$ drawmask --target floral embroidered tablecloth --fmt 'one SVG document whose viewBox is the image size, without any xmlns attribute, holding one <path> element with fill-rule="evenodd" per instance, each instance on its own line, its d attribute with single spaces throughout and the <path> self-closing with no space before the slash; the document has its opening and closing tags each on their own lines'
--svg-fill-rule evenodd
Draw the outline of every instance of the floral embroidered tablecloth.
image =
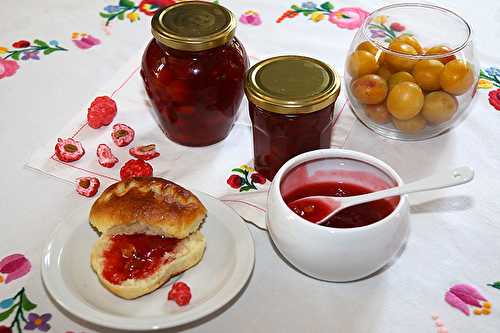
<svg viewBox="0 0 500 333">
<path fill-rule="evenodd" d="M 313 280 L 296 271 L 278 255 L 265 231 L 251 228 L 256 246 L 256 265 L 249 284 L 231 305 L 202 320 L 172 331 L 215 332 L 227 331 L 252 332 L 272 331 L 309 332 L 434 332 L 445 324 L 449 332 L 498 332 L 500 325 L 500 288 L 500 265 L 497 254 L 500 250 L 499 208 L 497 194 L 500 184 L 500 153 L 498 149 L 500 121 L 500 3 L 441 0 L 434 3 L 457 11 L 472 24 L 477 53 L 482 67 L 479 91 L 472 105 L 473 111 L 457 128 L 435 139 L 416 143 L 409 143 L 387 140 L 373 134 L 357 121 L 351 126 L 339 146 L 366 152 L 389 162 L 407 182 L 454 165 L 469 164 L 477 170 L 474 182 L 459 188 L 410 196 L 412 231 L 406 248 L 389 268 L 368 279 L 346 284 L 335 284 Z M 27 169 L 25 164 L 39 147 L 51 140 L 92 100 L 96 92 L 132 57 L 139 54 L 150 36 L 149 18 L 158 8 L 171 4 L 174 0 L 117 0 L 75 2 L 61 1 L 24 3 L 8 0 L 2 3 L 2 28 L 0 34 L 0 100 L 3 119 L 0 123 L 0 137 L 3 145 L 0 202 L 2 217 L 0 224 L 0 333 L 37 331 L 62 332 L 111 332 L 79 320 L 64 312 L 48 297 L 40 278 L 41 249 L 55 226 L 69 216 L 76 205 L 90 206 L 92 200 L 84 199 L 73 190 L 75 186 Z M 388 3 L 384 1 L 323 1 L 315 2 L 218 0 L 237 14 L 239 21 L 238 35 L 252 56 L 259 59 L 274 55 L 296 53 L 316 57 L 328 62 L 342 73 L 345 55 L 355 31 L 370 11 Z M 212 193 L 211 183 L 234 193 L 259 190 L 265 182 L 247 165 L 221 163 L 217 168 L 225 171 L 215 179 L 208 179 L 210 170 L 201 170 L 195 174 L 199 179 L 197 189 Z M 467 316 L 446 304 L 444 294 L 453 284 L 466 283 L 475 285 L 492 305 L 490 315 Z M 388 28 L 388 32 L 404 29 L 404 21 Z"/>
</svg>

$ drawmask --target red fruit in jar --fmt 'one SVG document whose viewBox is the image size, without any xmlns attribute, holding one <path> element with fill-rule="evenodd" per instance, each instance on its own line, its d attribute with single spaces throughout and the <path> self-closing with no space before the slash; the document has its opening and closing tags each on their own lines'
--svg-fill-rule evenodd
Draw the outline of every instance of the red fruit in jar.
<svg viewBox="0 0 500 333">
<path fill-rule="evenodd" d="M 251 175 L 251 181 L 255 183 L 261 184 L 265 184 L 266 182 L 266 178 L 260 174 L 256 172 Z"/>
<path fill-rule="evenodd" d="M 138 159 L 139 160 L 131 160 L 127 161 L 121 169 L 120 174 L 121 180 L 125 180 L 130 178 L 142 176 L 149 177 L 153 175 L 153 170 L 152 166 L 148 163 L 142 160 Z"/>
<path fill-rule="evenodd" d="M 243 182 L 243 178 L 237 175 L 231 175 L 227 180 L 227 184 L 231 187 L 237 189 L 241 186 Z"/>
<path fill-rule="evenodd" d="M 115 101 L 107 96 L 102 96 L 95 98 L 88 109 L 87 118 L 89 126 L 95 129 L 105 126 L 109 125 L 113 120 L 116 115 L 117 111 L 117 107 Z"/>
<path fill-rule="evenodd" d="M 192 297 L 191 292 L 189 287 L 186 283 L 182 282 L 177 282 L 173 284 L 171 289 L 168 294 L 168 300 L 174 300 L 179 306 L 183 306 L 189 304 L 191 297 Z"/>
<path fill-rule="evenodd" d="M 30 46 L 30 42 L 26 40 L 20 40 L 15 42 L 11 45 L 15 48 L 23 48 L 28 47 Z"/>
<path fill-rule="evenodd" d="M 99 144 L 97 148 L 97 151 L 98 161 L 101 166 L 108 168 L 112 168 L 119 160 L 113 154 L 110 147 L 108 145 L 104 144 Z"/>
<path fill-rule="evenodd" d="M 85 151 L 81 143 L 71 138 L 64 139 L 58 138 L 58 142 L 55 147 L 55 153 L 57 157 L 60 161 L 67 162 L 71 162 L 79 160 L 85 153 Z"/>
<path fill-rule="evenodd" d="M 76 191 L 83 196 L 90 197 L 94 196 L 97 192 L 100 186 L 100 182 L 97 178 L 93 177 L 79 177 L 81 178 L 77 178 L 77 184 Z"/>
<path fill-rule="evenodd" d="M 126 146 L 132 142 L 135 136 L 135 133 L 133 129 L 128 126 L 124 124 L 115 124 L 113 127 L 113 131 L 111 135 L 113 141 L 117 146 L 121 147 Z"/>
<path fill-rule="evenodd" d="M 129 152 L 131 155 L 139 159 L 144 160 L 149 160 L 157 157 L 161 154 L 154 149 L 156 149 L 156 145 L 154 144 L 150 144 L 148 145 L 135 147 L 130 149 Z"/>
</svg>

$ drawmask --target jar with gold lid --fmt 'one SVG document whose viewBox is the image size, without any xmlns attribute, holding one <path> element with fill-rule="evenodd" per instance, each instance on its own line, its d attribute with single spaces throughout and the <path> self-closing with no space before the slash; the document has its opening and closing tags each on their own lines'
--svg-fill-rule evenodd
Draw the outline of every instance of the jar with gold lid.
<svg viewBox="0 0 500 333">
<path fill-rule="evenodd" d="M 199 1 L 179 2 L 160 11 L 152 18 L 152 33 L 154 37 L 146 48 L 143 56 L 141 73 L 147 93 L 153 105 L 158 123 L 166 135 L 176 143 L 189 146 L 206 146 L 222 140 L 228 135 L 238 116 L 238 111 L 243 95 L 243 85 L 245 73 L 248 66 L 248 60 L 244 47 L 235 36 L 236 18 L 228 9 L 214 3 Z"/>
<path fill-rule="evenodd" d="M 330 147 L 333 123 L 334 105 L 340 91 L 340 79 L 337 73 L 326 64 L 316 59 L 300 56 L 280 56 L 265 60 L 254 65 L 247 73 L 245 80 L 245 92 L 249 102 L 249 111 L 253 126 L 254 160 L 256 170 L 271 181 L 279 169 L 286 161 L 295 156 L 308 151 Z"/>
</svg>

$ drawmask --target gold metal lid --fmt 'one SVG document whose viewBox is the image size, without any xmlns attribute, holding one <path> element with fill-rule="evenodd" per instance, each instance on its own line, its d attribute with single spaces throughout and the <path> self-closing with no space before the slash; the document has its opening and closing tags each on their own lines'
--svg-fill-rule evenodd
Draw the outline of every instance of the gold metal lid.
<svg viewBox="0 0 500 333">
<path fill-rule="evenodd" d="M 283 114 L 290 114 L 311 113 L 323 109 L 334 102 L 340 93 L 340 77 L 330 66 L 318 60 L 302 56 L 280 56 L 261 61 L 250 68 L 245 79 L 245 92 L 249 101 L 266 111 Z"/>
<path fill-rule="evenodd" d="M 169 47 L 180 50 L 191 51 L 200 51 L 210 49 L 225 44 L 234 36 L 236 25 L 236 18 L 229 10 L 222 6 L 213 3 L 202 1 L 188 1 L 178 3 L 165 8 L 156 13 L 152 20 L 152 34 L 159 42 Z"/>
</svg>

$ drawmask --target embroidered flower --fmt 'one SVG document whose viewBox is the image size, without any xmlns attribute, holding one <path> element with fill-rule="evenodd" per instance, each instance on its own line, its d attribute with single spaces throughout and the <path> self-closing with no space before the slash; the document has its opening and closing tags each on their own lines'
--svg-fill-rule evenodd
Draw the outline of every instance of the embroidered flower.
<svg viewBox="0 0 500 333">
<path fill-rule="evenodd" d="M 244 24 L 252 25 L 257 26 L 263 23 L 260 17 L 259 13 L 253 10 L 247 10 L 240 16 L 239 21 Z"/>
<path fill-rule="evenodd" d="M 109 12 L 107 13 L 112 13 L 119 12 L 121 10 L 121 6 L 111 5 L 107 5 L 109 6 L 104 7 L 104 11 Z"/>
<path fill-rule="evenodd" d="M 498 68 L 493 67 L 489 67 L 484 70 L 489 76 L 499 76 L 500 78 L 500 69 Z"/>
<path fill-rule="evenodd" d="M 31 45 L 29 41 L 25 40 L 20 40 L 15 42 L 11 45 L 15 48 L 25 48 L 30 46 Z"/>
<path fill-rule="evenodd" d="M 251 181 L 254 183 L 261 184 L 265 184 L 266 182 L 266 178 L 259 173 L 256 172 L 251 175 Z"/>
<path fill-rule="evenodd" d="M 481 308 L 482 306 L 480 302 L 481 301 L 487 302 L 487 300 L 474 286 L 466 284 L 458 284 L 451 287 L 445 294 L 445 301 L 450 305 L 461 311 L 468 316 L 470 312 L 468 305 L 475 306 L 473 307 Z"/>
<path fill-rule="evenodd" d="M 391 30 L 398 32 L 401 32 L 405 30 L 405 26 L 397 22 L 395 22 L 390 25 Z"/>
<path fill-rule="evenodd" d="M 77 47 L 81 49 L 87 49 L 95 46 L 101 44 L 101 42 L 99 39 L 92 36 L 86 33 L 79 33 L 75 32 L 73 33 L 72 34 L 72 40 Z"/>
<path fill-rule="evenodd" d="M 245 164 L 237 168 L 232 169 L 231 171 L 238 174 L 231 174 L 227 180 L 227 184 L 231 187 L 235 189 L 239 189 L 240 192 L 245 192 L 251 190 L 257 190 L 256 184 L 265 184 L 267 180 L 253 168 Z"/>
<path fill-rule="evenodd" d="M 36 60 L 40 60 L 39 53 L 38 51 L 31 51 L 29 52 L 23 52 L 23 54 L 21 58 L 21 60 L 30 60 L 28 59 Z"/>
<path fill-rule="evenodd" d="M 4 47 L 0 47 L 0 54 L 4 54 L 8 52 L 8 48 Z"/>
<path fill-rule="evenodd" d="M 372 19 L 372 22 L 378 24 L 385 24 L 387 22 L 388 18 L 386 15 L 381 15 L 379 16 L 378 16 Z"/>
<path fill-rule="evenodd" d="M 0 327 L 0 333 L 12 333 L 12 329 L 9 327 L 2 325 Z"/>
<path fill-rule="evenodd" d="M 245 164 L 241 166 L 240 165 L 240 169 L 250 172 L 250 173 L 255 171 L 255 169 L 251 167 L 246 164 Z"/>
<path fill-rule="evenodd" d="M 336 11 L 331 12 L 329 16 L 329 21 L 334 24 L 335 24 L 340 28 L 351 29 L 355 29 L 361 26 L 364 21 L 369 14 L 369 13 L 365 11 L 358 7 L 346 7 L 340 9 Z"/>
<path fill-rule="evenodd" d="M 1 58 L 0 59 L 0 79 L 7 77 L 13 76 L 16 72 L 18 70 L 19 66 L 17 62 L 12 60 L 8 60 Z"/>
<path fill-rule="evenodd" d="M 309 9 L 316 9 L 316 7 L 317 7 L 315 3 L 311 1 L 307 2 L 302 3 L 302 8 Z"/>
<path fill-rule="evenodd" d="M 0 273 L 6 274 L 5 283 L 7 284 L 10 282 L 20 278 L 26 275 L 31 269 L 31 264 L 29 260 L 25 256 L 21 254 L 13 254 L 3 258 L 0 262 Z"/>
<path fill-rule="evenodd" d="M 139 10 L 145 14 L 149 16 L 150 16 L 154 15 L 159 8 L 161 8 L 169 6 L 176 3 L 174 0 L 144 0 L 140 2 L 139 6 Z"/>
<path fill-rule="evenodd" d="M 489 102 L 496 110 L 500 111 L 500 89 L 495 89 L 497 90 L 493 90 L 488 93 L 488 98 Z"/>
<path fill-rule="evenodd" d="M 371 38 L 379 38 L 384 37 L 386 36 L 384 32 L 385 31 L 379 30 L 370 30 L 371 36 Z"/>
<path fill-rule="evenodd" d="M 12 298 L 8 298 L 3 300 L 0 302 L 0 308 L 5 309 L 7 309 L 11 307 L 14 303 L 14 299 Z"/>
<path fill-rule="evenodd" d="M 134 22 L 139 20 L 140 18 L 139 14 L 135 12 L 132 12 L 127 14 L 127 18 L 131 21 L 129 22 Z"/>
<path fill-rule="evenodd" d="M 237 175 L 231 175 L 227 180 L 227 184 L 231 187 L 235 189 L 238 189 L 243 183 L 243 178 Z"/>
<path fill-rule="evenodd" d="M 325 15 L 321 12 L 317 11 L 319 12 L 316 12 L 312 13 L 310 17 L 312 21 L 316 23 L 319 22 L 325 18 Z"/>
<path fill-rule="evenodd" d="M 50 313 L 46 313 L 40 316 L 38 314 L 34 313 L 30 313 L 28 316 L 28 320 L 24 328 L 26 330 L 33 330 L 37 329 L 44 332 L 50 331 L 49 330 L 51 326 L 48 323 L 52 316 Z"/>
<path fill-rule="evenodd" d="M 484 79 L 480 79 L 478 82 L 478 88 L 481 89 L 490 89 L 494 87 L 493 83 L 491 81 Z"/>
<path fill-rule="evenodd" d="M 49 44 L 50 45 L 56 47 L 60 46 L 59 45 L 59 42 L 56 40 L 52 40 L 48 42 Z"/>
</svg>

